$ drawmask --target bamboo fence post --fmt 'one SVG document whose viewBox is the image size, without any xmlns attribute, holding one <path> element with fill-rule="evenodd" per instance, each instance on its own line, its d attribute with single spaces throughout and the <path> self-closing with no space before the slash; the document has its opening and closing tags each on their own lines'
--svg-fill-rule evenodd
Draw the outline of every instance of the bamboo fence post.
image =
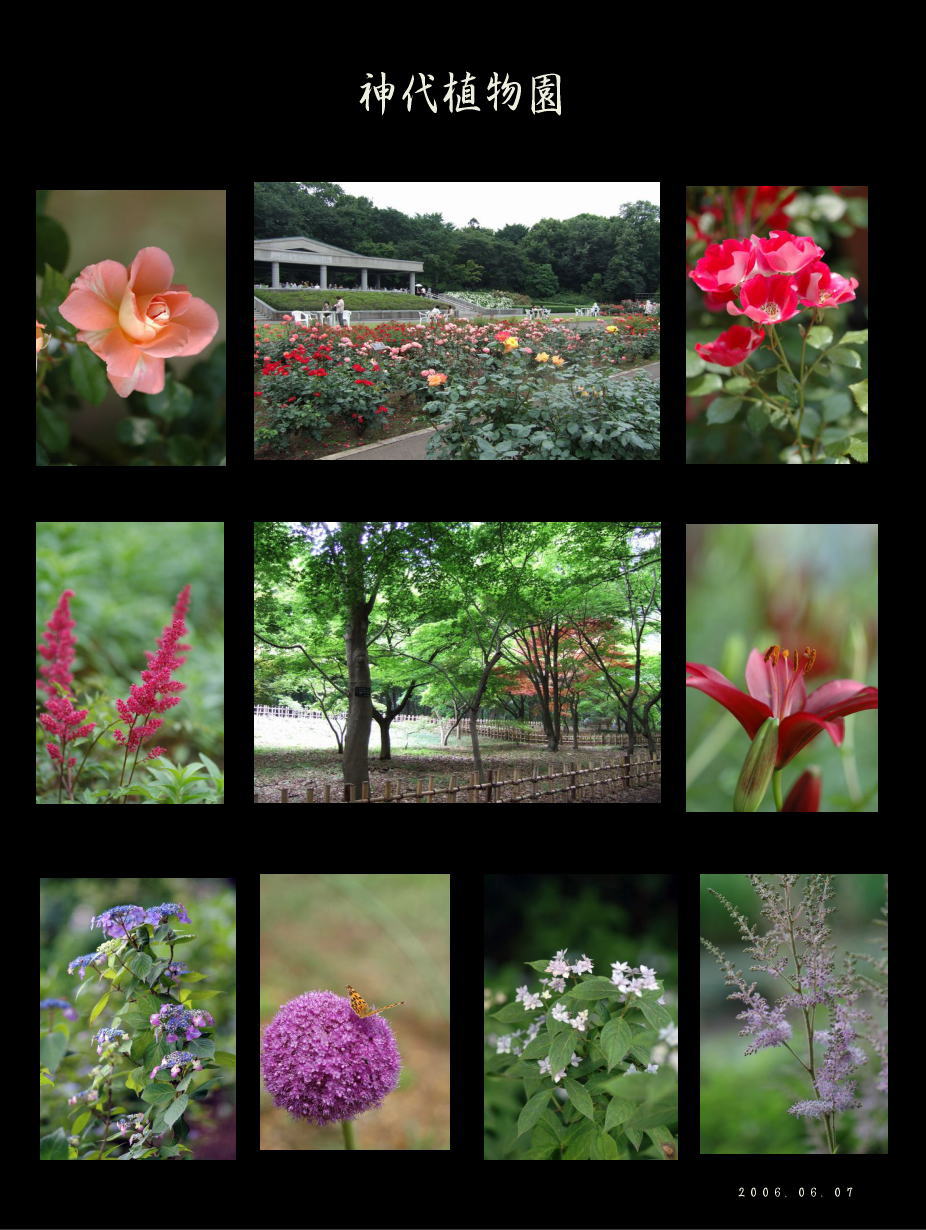
<svg viewBox="0 0 926 1230">
<path fill-rule="evenodd" d="M 281 788 L 281 803 L 288 803 L 288 788 Z"/>
<path fill-rule="evenodd" d="M 307 788 L 306 795 L 306 803 L 314 803 L 314 789 L 310 788 Z"/>
</svg>

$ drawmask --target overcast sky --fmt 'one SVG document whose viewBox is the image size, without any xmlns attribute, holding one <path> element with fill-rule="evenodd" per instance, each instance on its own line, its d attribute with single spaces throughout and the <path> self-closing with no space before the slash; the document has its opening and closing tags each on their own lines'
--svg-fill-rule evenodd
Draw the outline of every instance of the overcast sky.
<svg viewBox="0 0 926 1230">
<path fill-rule="evenodd" d="M 336 181 L 351 196 L 367 196 L 376 207 L 397 209 L 408 215 L 438 213 L 457 227 L 463 227 L 475 216 L 481 225 L 495 231 L 511 222 L 531 226 L 544 217 L 567 219 L 584 212 L 609 217 L 617 214 L 621 205 L 641 200 L 659 204 L 659 183 L 592 182 L 488 181 L 465 182 L 427 181 L 362 182 Z"/>
</svg>

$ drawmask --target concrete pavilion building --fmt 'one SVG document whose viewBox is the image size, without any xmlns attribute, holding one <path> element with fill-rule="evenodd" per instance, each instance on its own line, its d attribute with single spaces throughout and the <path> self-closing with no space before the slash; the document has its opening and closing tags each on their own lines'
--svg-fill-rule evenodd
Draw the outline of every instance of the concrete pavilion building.
<svg viewBox="0 0 926 1230">
<path fill-rule="evenodd" d="M 329 282 L 328 271 L 360 271 L 360 290 L 370 290 L 369 275 L 372 270 L 378 285 L 380 272 L 402 273 L 408 276 L 408 292 L 415 294 L 416 275 L 423 273 L 423 262 L 372 256 L 366 256 L 306 237 L 286 237 L 254 240 L 254 261 L 270 263 L 272 270 L 271 287 L 280 289 L 279 268 L 281 264 L 310 266 L 318 270 L 318 277 L 306 275 L 306 280 L 317 281 L 321 289 L 327 289 Z"/>
</svg>

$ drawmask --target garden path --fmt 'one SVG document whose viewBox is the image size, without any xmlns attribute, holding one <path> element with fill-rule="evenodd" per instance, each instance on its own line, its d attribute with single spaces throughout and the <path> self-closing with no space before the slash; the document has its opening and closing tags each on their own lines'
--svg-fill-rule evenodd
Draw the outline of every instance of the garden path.
<svg viewBox="0 0 926 1230">
<path fill-rule="evenodd" d="M 360 447 L 345 453 L 339 453 L 320 459 L 325 461 L 358 459 L 365 460 L 428 460 L 426 453 L 429 440 L 435 429 L 427 428 L 389 440 Z M 656 362 L 627 372 L 618 373 L 618 377 L 634 374 L 644 371 L 658 382 L 660 364 Z"/>
</svg>

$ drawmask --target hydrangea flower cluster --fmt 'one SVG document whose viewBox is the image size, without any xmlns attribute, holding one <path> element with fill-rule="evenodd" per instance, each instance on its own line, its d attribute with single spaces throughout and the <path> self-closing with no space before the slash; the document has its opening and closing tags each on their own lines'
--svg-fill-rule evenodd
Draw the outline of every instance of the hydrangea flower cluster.
<svg viewBox="0 0 926 1230">
<path fill-rule="evenodd" d="M 167 1042 L 177 1042 L 182 1034 L 186 1041 L 191 1041 L 201 1036 L 201 1029 L 214 1026 L 214 1019 L 211 1014 L 203 1010 L 189 1010 L 175 1003 L 169 1002 L 162 1005 L 159 1012 L 150 1015 L 149 1022 L 153 1026 L 156 1039 L 160 1039 L 162 1032 Z"/>
<path fill-rule="evenodd" d="M 158 1071 L 164 1068 L 169 1068 L 171 1081 L 177 1079 L 184 1074 L 184 1068 L 190 1064 L 193 1070 L 202 1070 L 202 1063 L 199 1057 L 187 1051 L 173 1051 L 166 1054 L 150 1073 L 150 1079 L 154 1079 Z"/>
<path fill-rule="evenodd" d="M 82 981 L 85 977 L 87 968 L 92 965 L 97 967 L 105 965 L 107 960 L 107 954 L 99 952 L 93 952 L 93 953 L 82 955 L 71 960 L 67 967 L 68 974 L 72 974 L 78 970 Z"/>
<path fill-rule="evenodd" d="M 117 1041 L 121 1038 L 128 1037 L 127 1033 L 121 1029 L 104 1027 L 98 1030 L 92 1040 L 97 1043 L 97 1054 L 102 1055 L 104 1048 L 109 1044 Z"/>
<path fill-rule="evenodd" d="M 134 905 L 125 905 L 114 907 L 91 919 L 90 927 L 100 926 L 106 934 L 115 939 L 125 937 L 128 932 L 145 923 L 156 927 L 167 921 L 169 917 L 177 917 L 179 921 L 190 923 L 190 919 L 183 905 L 178 903 L 164 903 L 155 907 L 145 908 Z M 101 950 L 110 948 L 110 945 L 101 945 Z"/>
<path fill-rule="evenodd" d="M 61 1009 L 65 1018 L 72 1020 L 78 1019 L 78 1011 L 66 1000 L 58 998 L 48 998 L 40 1001 L 40 1010 L 50 1010 Z"/>
<path fill-rule="evenodd" d="M 709 344 L 697 344 L 695 348 L 705 361 L 728 367 L 737 366 L 762 345 L 765 336 L 763 326 L 774 326 L 795 317 L 803 307 L 818 310 L 836 307 L 854 299 L 858 280 L 834 273 L 821 259 L 825 251 L 810 237 L 773 230 L 766 239 L 752 234 L 749 239 L 729 238 L 719 243 L 710 244 L 689 275 L 706 296 L 706 306 L 713 310 L 726 310 L 730 315 L 747 317 L 753 325 L 735 325 Z"/>
</svg>

